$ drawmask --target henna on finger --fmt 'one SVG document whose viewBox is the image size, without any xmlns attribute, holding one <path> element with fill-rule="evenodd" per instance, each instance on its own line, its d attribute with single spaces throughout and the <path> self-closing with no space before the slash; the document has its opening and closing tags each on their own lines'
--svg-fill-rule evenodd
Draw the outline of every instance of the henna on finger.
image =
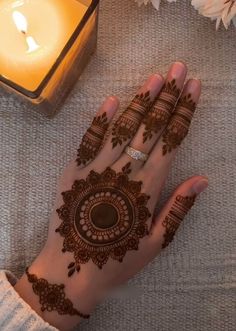
<svg viewBox="0 0 236 331">
<path fill-rule="evenodd" d="M 162 224 L 165 227 L 164 240 L 162 247 L 163 248 L 167 247 L 172 241 L 174 237 L 175 233 L 186 215 L 193 205 L 196 197 L 195 195 L 191 197 L 184 197 L 180 195 L 178 195 L 175 200 L 175 201 L 168 214 L 163 221 Z"/>
<path fill-rule="evenodd" d="M 105 111 L 102 115 L 97 116 L 94 118 L 90 127 L 85 134 L 80 145 L 77 153 L 77 157 L 76 161 L 79 167 L 81 165 L 86 165 L 89 161 L 94 160 L 94 159 L 100 150 L 102 146 L 103 140 L 109 125 L 107 115 Z"/>
<path fill-rule="evenodd" d="M 80 264 L 85 264 L 91 260 L 100 269 L 106 264 L 109 258 L 122 262 L 128 250 L 137 250 L 139 246 L 139 240 L 148 234 L 147 220 L 152 216 L 147 207 L 149 196 L 141 192 L 142 182 L 130 180 L 129 175 L 131 171 L 130 162 L 123 167 L 121 172 L 117 172 L 108 167 L 101 173 L 91 171 L 86 179 L 76 180 L 73 185 L 71 190 L 66 192 L 62 193 L 64 204 L 57 211 L 62 223 L 56 230 L 64 239 L 62 252 L 72 252 L 75 260 L 68 265 L 69 270 L 68 274 L 69 278 L 75 271 L 80 269 Z"/>
<path fill-rule="evenodd" d="M 162 149 L 163 155 L 170 153 L 174 149 L 181 145 L 182 142 L 188 133 L 188 132 L 194 112 L 196 108 L 196 104 L 197 103 L 193 102 L 191 94 L 187 94 L 181 98 L 177 105 L 176 110 L 169 123 L 164 133 L 163 134 L 162 139 L 164 144 Z"/>
<path fill-rule="evenodd" d="M 142 119 L 147 112 L 150 108 L 151 104 L 150 91 L 145 92 L 147 93 L 142 93 L 135 96 L 135 97 L 129 106 L 118 119 L 114 124 L 112 130 L 112 146 L 114 149 L 117 145 L 121 145 L 126 142 L 130 140 L 135 134 L 140 124 Z"/>
<path fill-rule="evenodd" d="M 160 95 L 157 99 L 152 109 L 147 114 L 143 120 L 145 127 L 143 135 L 143 144 L 148 140 L 152 139 L 154 133 L 156 134 L 167 125 L 173 111 L 175 105 L 180 94 L 180 89 L 176 85 L 176 80 L 174 79 L 166 83 Z"/>
<path fill-rule="evenodd" d="M 35 275 L 30 273 L 28 267 L 26 270 L 26 275 L 28 280 L 32 285 L 33 292 L 39 297 L 39 302 L 41 306 L 41 310 L 42 312 L 46 311 L 50 312 L 55 311 L 60 315 L 69 315 L 74 316 L 76 315 L 83 318 L 88 319 L 91 315 L 84 314 L 74 308 L 73 303 L 66 297 L 64 289 L 65 289 L 64 284 L 50 284 L 47 280 L 43 278 L 39 278 Z"/>
</svg>

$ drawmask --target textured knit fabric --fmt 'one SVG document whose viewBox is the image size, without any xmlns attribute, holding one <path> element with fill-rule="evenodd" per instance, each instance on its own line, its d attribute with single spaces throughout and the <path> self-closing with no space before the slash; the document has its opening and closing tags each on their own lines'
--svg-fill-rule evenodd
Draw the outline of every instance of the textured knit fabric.
<svg viewBox="0 0 236 331">
<path fill-rule="evenodd" d="M 15 277 L 11 273 L 3 271 L 0 271 L 0 330 L 3 331 L 54 331 L 58 330 L 47 323 L 31 309 L 31 307 L 22 300 L 18 294 L 14 289 L 14 285 L 16 281 Z"/>
<path fill-rule="evenodd" d="M 152 73 L 158 71 L 164 74 L 171 62 L 180 59 L 188 63 L 189 75 L 201 78 L 203 86 L 201 101 L 188 137 L 179 152 L 170 174 L 161 201 L 161 205 L 176 185 L 193 174 L 209 175 L 210 187 L 200 198 L 178 232 L 173 243 L 154 261 L 130 282 L 130 286 L 135 286 L 141 293 L 136 299 L 110 300 L 99 306 L 89 321 L 83 321 L 80 329 L 84 331 L 183 331 L 236 331 L 236 325 L 236 189 L 236 31 L 233 27 L 226 31 L 222 28 L 216 33 L 214 23 L 198 14 L 190 5 L 190 1 L 179 0 L 171 4 L 162 0 L 161 11 L 157 12 L 152 6 L 140 7 L 132 0 L 101 0 L 98 50 L 61 111 L 54 120 L 48 120 L 26 109 L 17 101 L 2 95 L 0 99 L 0 181 L 1 185 L 0 204 L 0 266 L 9 270 L 20 276 L 26 266 L 30 264 L 41 249 L 47 236 L 48 222 L 56 192 L 56 183 L 63 168 L 72 157 L 98 106 L 107 95 L 115 94 L 121 99 L 121 110 L 126 106 L 140 84 Z"/>
</svg>

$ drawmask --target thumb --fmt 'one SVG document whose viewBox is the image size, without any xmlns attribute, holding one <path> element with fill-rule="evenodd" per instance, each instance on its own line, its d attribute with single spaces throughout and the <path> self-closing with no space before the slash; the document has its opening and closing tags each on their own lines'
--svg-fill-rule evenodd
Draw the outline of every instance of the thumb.
<svg viewBox="0 0 236 331">
<path fill-rule="evenodd" d="M 208 178 L 201 176 L 195 176 L 190 178 L 181 184 L 174 192 L 158 216 L 154 217 L 153 221 L 151 226 L 149 239 L 150 243 L 150 247 L 155 255 L 162 248 L 167 247 L 174 237 L 176 231 L 186 215 L 191 208 L 194 204 L 196 197 L 208 187 Z"/>
</svg>

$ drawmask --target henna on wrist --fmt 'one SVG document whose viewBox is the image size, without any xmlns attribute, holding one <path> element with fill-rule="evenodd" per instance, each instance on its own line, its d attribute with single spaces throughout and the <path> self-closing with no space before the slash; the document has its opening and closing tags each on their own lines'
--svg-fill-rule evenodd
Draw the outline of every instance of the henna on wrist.
<svg viewBox="0 0 236 331">
<path fill-rule="evenodd" d="M 94 118 L 92 123 L 90 127 L 85 134 L 78 150 L 77 157 L 76 161 L 77 161 L 78 166 L 82 165 L 86 165 L 87 163 L 95 158 L 102 146 L 103 140 L 109 125 L 107 115 L 105 111 L 103 114 Z"/>
<path fill-rule="evenodd" d="M 176 110 L 171 119 L 163 135 L 163 156 L 170 152 L 174 149 L 181 145 L 182 142 L 188 133 L 188 132 L 194 112 L 196 108 L 196 104 L 197 103 L 193 102 L 191 94 L 188 94 L 180 99 L 179 103 L 177 105 Z"/>
<path fill-rule="evenodd" d="M 150 95 L 150 91 L 145 92 L 147 93 L 142 93 L 135 96 L 135 97 L 129 106 L 118 119 L 114 124 L 112 130 L 112 145 L 114 149 L 117 145 L 121 145 L 129 140 L 133 137 L 137 130 L 145 113 L 149 111 L 151 104 Z"/>
<path fill-rule="evenodd" d="M 148 140 L 152 139 L 154 133 L 155 135 L 166 126 L 169 120 L 174 109 L 174 107 L 180 94 L 180 89 L 176 85 L 176 80 L 174 79 L 171 81 L 166 83 L 162 90 L 160 95 L 155 102 L 151 111 L 147 113 L 143 120 L 145 127 L 143 135 L 143 144 Z"/>
<path fill-rule="evenodd" d="M 74 308 L 73 303 L 66 297 L 64 289 L 65 289 L 64 284 L 50 284 L 47 280 L 43 278 L 39 278 L 35 275 L 30 273 L 27 267 L 26 273 L 28 280 L 32 285 L 33 292 L 39 297 L 39 302 L 41 306 L 41 310 L 42 312 L 46 311 L 50 312 L 55 311 L 60 315 L 65 315 L 78 316 L 85 319 L 89 319 L 90 315 L 84 314 Z"/>
<path fill-rule="evenodd" d="M 63 222 L 56 230 L 64 239 L 62 252 L 72 252 L 74 256 L 74 261 L 69 264 L 69 269 L 68 276 L 71 276 L 75 271 L 80 269 L 80 264 L 85 264 L 90 260 L 101 269 L 107 262 L 109 257 L 121 263 L 128 250 L 137 250 L 139 245 L 139 240 L 148 234 L 147 220 L 152 217 L 146 205 L 150 197 L 141 192 L 142 182 L 130 180 L 128 176 L 131 170 L 129 163 L 123 167 L 122 171 L 118 173 L 109 167 L 101 173 L 91 171 L 86 179 L 76 180 L 73 185 L 71 190 L 62 193 L 64 205 L 56 211 Z"/>
<path fill-rule="evenodd" d="M 175 233 L 186 215 L 193 205 L 196 197 L 195 195 L 191 197 L 184 197 L 180 195 L 179 194 L 176 198 L 174 203 L 171 209 L 168 214 L 163 221 L 162 224 L 165 228 L 164 241 L 162 245 L 162 249 L 168 246 L 172 241 L 174 237 Z"/>
</svg>

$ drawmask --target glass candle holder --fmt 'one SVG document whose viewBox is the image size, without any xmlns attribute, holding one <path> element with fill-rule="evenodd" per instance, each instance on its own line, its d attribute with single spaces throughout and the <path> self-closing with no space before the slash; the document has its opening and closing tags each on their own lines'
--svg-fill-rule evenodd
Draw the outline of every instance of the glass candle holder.
<svg viewBox="0 0 236 331">
<path fill-rule="evenodd" d="M 1 0 L 0 6 L 0 85 L 8 91 L 21 97 L 36 110 L 50 117 L 56 114 L 65 99 L 82 72 L 96 48 L 97 40 L 97 30 L 98 10 L 99 0 Z"/>
</svg>

